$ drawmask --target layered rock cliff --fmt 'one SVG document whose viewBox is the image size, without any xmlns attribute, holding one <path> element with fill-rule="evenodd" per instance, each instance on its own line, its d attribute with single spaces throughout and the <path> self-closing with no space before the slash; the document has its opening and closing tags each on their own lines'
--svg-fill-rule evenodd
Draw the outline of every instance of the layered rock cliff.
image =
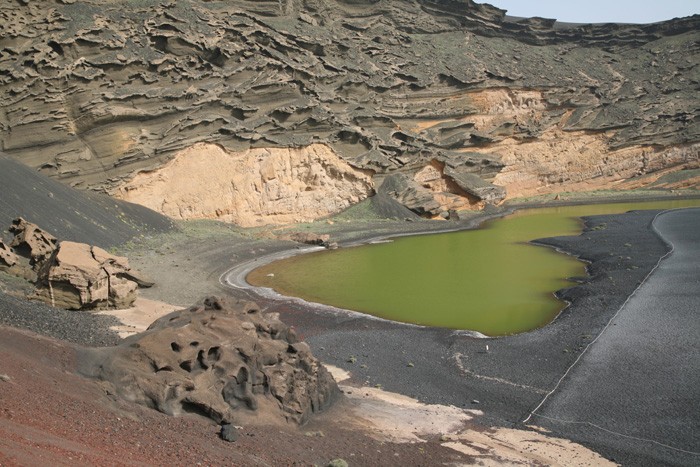
<svg viewBox="0 0 700 467">
<path fill-rule="evenodd" d="M 542 18 L 518 19 L 507 17 L 503 10 L 465 0 L 390 0 L 362 2 L 329 0 L 207 2 L 203 0 L 160 1 L 18 0 L 0 10 L 0 149 L 47 174 L 73 186 L 141 199 L 159 197 L 158 208 L 203 217 L 220 216 L 238 222 L 283 222 L 342 207 L 372 193 L 366 175 L 374 174 L 376 184 L 389 179 L 393 188 L 384 190 L 416 211 L 431 216 L 449 209 L 473 209 L 514 196 L 587 188 L 608 188 L 633 177 L 661 170 L 697 167 L 700 132 L 700 16 L 647 25 L 562 25 Z M 276 195 L 254 199 L 247 194 L 230 205 L 216 188 L 187 193 L 197 204 L 177 198 L 183 187 L 165 183 L 157 195 L 137 186 L 155 186 L 168 170 L 188 157 L 196 161 L 198 144 L 214 145 L 240 161 L 264 153 L 278 161 L 325 149 L 324 188 L 282 211 Z M 223 176 L 218 164 L 198 168 L 198 187 Z M 336 199 L 331 199 L 340 173 L 345 185 Z M 287 179 L 287 190 L 299 190 L 304 181 Z M 327 206 L 304 209 L 321 198 Z"/>
<path fill-rule="evenodd" d="M 258 148 L 235 152 L 228 151 L 218 145 L 199 143 L 178 152 L 170 162 L 153 171 L 141 172 L 120 187 L 116 194 L 117 198 L 143 205 L 175 219 L 210 218 L 223 220 L 247 227 L 268 223 L 310 222 L 316 218 L 337 212 L 364 199 L 373 193 L 371 177 L 368 172 L 353 168 L 334 153 L 328 146 L 316 144 L 301 148 Z"/>
</svg>

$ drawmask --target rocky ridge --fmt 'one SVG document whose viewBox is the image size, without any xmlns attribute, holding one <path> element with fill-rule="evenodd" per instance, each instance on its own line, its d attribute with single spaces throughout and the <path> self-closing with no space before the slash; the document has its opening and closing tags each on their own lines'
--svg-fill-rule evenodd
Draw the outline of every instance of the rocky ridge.
<svg viewBox="0 0 700 467">
<path fill-rule="evenodd" d="M 542 18 L 518 19 L 507 17 L 503 10 L 471 1 L 411 0 L 361 3 L 331 0 L 267 1 L 263 2 L 147 1 L 115 2 L 41 0 L 8 4 L 0 13 L 4 37 L 0 49 L 0 139 L 3 151 L 72 186 L 114 194 L 160 169 L 200 143 L 215 145 L 236 156 L 261 148 L 276 157 L 283 151 L 323 144 L 356 170 L 372 175 L 378 192 L 385 177 L 393 177 L 392 188 L 382 190 L 416 211 L 432 217 L 452 209 L 473 209 L 511 197 L 586 188 L 612 188 L 621 181 L 660 170 L 698 168 L 700 60 L 700 15 L 649 25 L 564 25 Z M 295 204 L 285 212 L 263 197 L 245 201 L 225 199 L 216 190 L 197 192 L 199 200 L 215 200 L 224 216 L 254 202 L 275 215 L 251 214 L 263 223 L 294 216 Z M 336 210 L 355 199 L 344 191 L 332 207 Z M 368 194 L 366 180 L 350 189 Z M 324 214 L 314 207 L 307 216 Z"/>
</svg>

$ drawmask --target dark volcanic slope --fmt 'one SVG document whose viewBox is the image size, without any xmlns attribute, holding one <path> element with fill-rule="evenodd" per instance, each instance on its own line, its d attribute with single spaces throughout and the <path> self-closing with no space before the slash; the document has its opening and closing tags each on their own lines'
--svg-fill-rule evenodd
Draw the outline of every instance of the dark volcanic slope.
<svg viewBox="0 0 700 467">
<path fill-rule="evenodd" d="M 30 330 L 48 336 L 81 345 L 90 346 L 109 346 L 117 344 L 121 340 L 117 333 L 108 328 L 120 324 L 116 317 L 56 308 L 34 301 L 25 300 L 0 292 L 0 324 Z"/>
<path fill-rule="evenodd" d="M 6 240 L 11 238 L 6 230 L 14 217 L 21 217 L 35 223 L 61 240 L 68 240 L 86 243 L 107 248 L 120 245 L 135 237 L 148 233 L 167 231 L 173 227 L 170 219 L 143 207 L 95 193 L 80 192 L 54 180 L 50 179 L 10 157 L 0 154 L 0 227 Z"/>
<path fill-rule="evenodd" d="M 540 184 L 578 182 L 623 172 L 625 177 L 696 159 L 700 132 L 700 15 L 651 25 L 586 25 L 559 29 L 551 19 L 506 19 L 503 10 L 468 0 L 393 0 L 365 2 L 334 0 L 225 1 L 60 1 L 4 2 L 0 17 L 3 38 L 0 47 L 0 149 L 49 175 L 75 185 L 112 193 L 135 171 L 160 167 L 178 151 L 199 142 L 215 143 L 234 151 L 257 147 L 296 147 L 325 142 L 353 166 L 382 173 L 417 170 L 436 159 L 489 181 L 506 166 L 513 165 L 514 177 L 495 182 L 517 188 L 517 181 L 537 176 Z M 499 145 L 507 139 L 529 143 L 555 130 L 580 138 L 593 135 L 600 148 L 585 138 L 572 141 L 577 157 L 554 172 L 550 168 L 538 169 L 538 161 L 500 161 Z M 633 147 L 623 163 L 608 166 L 607 153 Z M 677 146 L 686 153 L 657 155 L 659 162 L 649 154 Z M 521 162 L 534 172 L 524 176 Z M 464 183 L 480 185 L 472 176 Z"/>
</svg>

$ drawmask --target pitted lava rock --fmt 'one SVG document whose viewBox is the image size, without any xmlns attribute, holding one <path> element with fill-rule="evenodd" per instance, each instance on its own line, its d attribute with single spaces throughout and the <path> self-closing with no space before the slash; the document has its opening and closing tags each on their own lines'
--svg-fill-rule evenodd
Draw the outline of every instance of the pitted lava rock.
<svg viewBox="0 0 700 467">
<path fill-rule="evenodd" d="M 261 423 L 302 424 L 313 414 L 327 408 L 338 392 L 338 387 L 330 374 L 312 354 L 308 345 L 297 341 L 294 331 L 281 322 L 276 314 L 264 316 L 256 304 L 248 301 L 234 301 L 212 296 L 201 305 L 174 312 L 154 322 L 147 331 L 126 339 L 102 361 L 96 373 L 98 377 L 113 384 L 121 397 L 156 409 L 170 415 L 193 413 L 205 416 L 220 424 L 240 424 L 250 421 Z"/>
<path fill-rule="evenodd" d="M 12 220 L 12 225 L 7 229 L 15 236 L 10 245 L 18 254 L 28 257 L 33 268 L 37 270 L 52 253 L 56 249 L 58 241 L 56 237 L 47 232 L 34 223 L 28 222 L 19 217 Z"/>
</svg>

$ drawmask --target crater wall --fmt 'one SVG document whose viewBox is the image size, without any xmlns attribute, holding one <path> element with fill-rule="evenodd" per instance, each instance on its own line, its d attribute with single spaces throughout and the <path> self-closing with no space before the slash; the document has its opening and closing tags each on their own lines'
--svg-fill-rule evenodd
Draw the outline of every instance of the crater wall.
<svg viewBox="0 0 700 467">
<path fill-rule="evenodd" d="M 156 2 L 38 0 L 8 3 L 0 12 L 0 149 L 45 174 L 72 186 L 115 195 L 140 173 L 157 171 L 201 142 L 235 153 L 256 150 L 271 151 L 326 145 L 351 167 L 381 175 L 404 174 L 412 177 L 435 161 L 461 161 L 461 179 L 476 187 L 489 187 L 491 201 L 484 198 L 453 200 L 456 190 L 441 191 L 435 183 L 428 189 L 440 205 L 473 208 L 501 198 L 498 185 L 510 196 L 612 185 L 640 172 L 685 168 L 697 161 L 696 146 L 700 141 L 700 15 L 647 25 L 571 25 L 540 18 L 518 19 L 507 17 L 503 10 L 471 1 L 399 0 L 360 4 L 335 0 L 269 2 L 188 0 Z M 476 160 L 468 154 L 476 152 L 490 157 Z M 343 207 L 344 191 L 333 204 Z M 162 196 L 176 198 L 178 187 Z M 213 191 L 207 205 L 221 197 Z M 213 210 L 228 211 L 226 204 Z"/>
</svg>

